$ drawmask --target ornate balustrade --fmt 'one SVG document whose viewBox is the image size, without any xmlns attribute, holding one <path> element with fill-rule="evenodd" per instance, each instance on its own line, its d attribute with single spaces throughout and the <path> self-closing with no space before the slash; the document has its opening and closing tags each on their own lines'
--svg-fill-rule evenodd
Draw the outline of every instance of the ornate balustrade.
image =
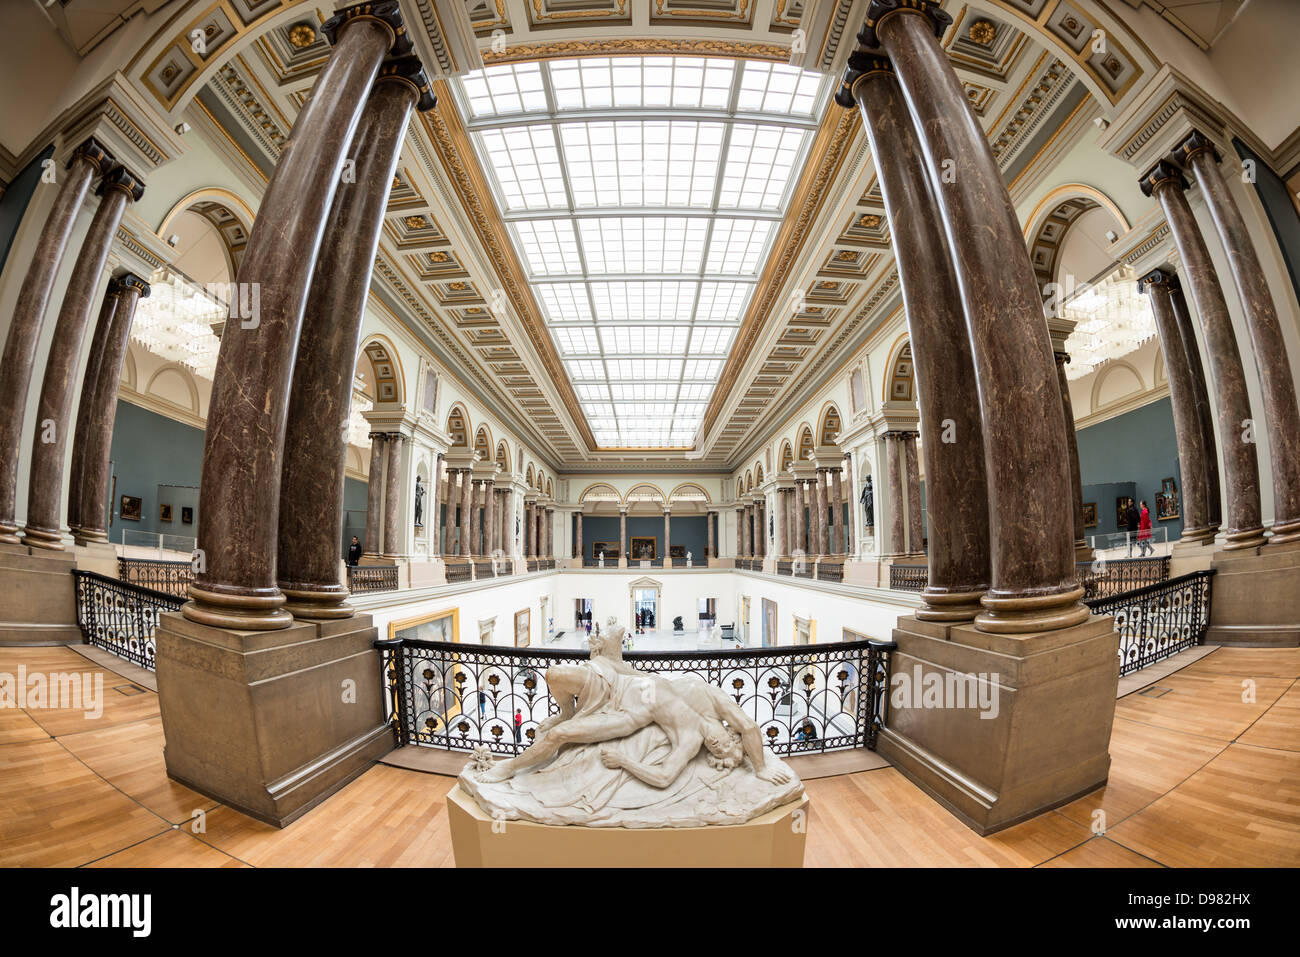
<svg viewBox="0 0 1300 957">
<path fill-rule="evenodd" d="M 473 576 L 473 566 L 468 562 L 447 562 L 445 566 L 446 581 L 450 584 L 471 581 Z"/>
<path fill-rule="evenodd" d="M 161 612 L 179 610 L 186 598 L 90 572 L 74 570 L 78 625 L 86 642 L 147 669 L 154 670 L 155 653 L 154 634 Z"/>
<path fill-rule="evenodd" d="M 889 652 L 896 644 L 866 639 L 822 645 L 728 651 L 628 652 L 624 659 L 635 668 L 650 672 L 696 675 L 729 693 L 760 728 L 764 744 L 775 753 L 786 755 L 862 747 L 873 748 L 885 715 Z M 483 744 L 496 754 L 515 755 L 532 743 L 541 722 L 559 711 L 547 688 L 545 672 L 552 664 L 587 660 L 584 651 L 482 646 L 400 639 L 382 639 L 375 644 L 383 652 L 383 669 L 390 693 L 389 707 L 398 743 L 468 752 Z M 521 719 L 517 732 L 513 721 L 517 709 Z"/>
<path fill-rule="evenodd" d="M 1077 568 L 1081 582 L 1085 590 L 1084 600 L 1109 597 L 1169 580 L 1170 556 L 1157 557 L 1125 559 L 1100 559 L 1094 562 L 1078 562 Z"/>
<path fill-rule="evenodd" d="M 925 588 L 928 582 L 928 565 L 913 565 L 891 564 L 890 569 L 890 589 L 920 592 Z"/>
<path fill-rule="evenodd" d="M 399 586 L 397 565 L 371 565 L 367 566 L 347 566 L 347 587 L 352 594 L 362 594 L 393 591 L 397 590 Z"/>
<path fill-rule="evenodd" d="M 188 588 L 194 578 L 194 569 L 190 562 L 127 558 L 119 557 L 118 562 L 119 577 L 121 581 L 166 593 L 184 599 L 188 598 Z"/>
<path fill-rule="evenodd" d="M 1084 600 L 1093 613 L 1113 615 L 1117 634 L 1121 677 L 1203 642 L 1210 616 L 1212 570 L 1200 571 L 1112 596 Z"/>
<path fill-rule="evenodd" d="M 842 582 L 843 578 L 843 564 L 838 562 L 819 562 L 816 567 L 816 579 L 820 581 Z"/>
</svg>

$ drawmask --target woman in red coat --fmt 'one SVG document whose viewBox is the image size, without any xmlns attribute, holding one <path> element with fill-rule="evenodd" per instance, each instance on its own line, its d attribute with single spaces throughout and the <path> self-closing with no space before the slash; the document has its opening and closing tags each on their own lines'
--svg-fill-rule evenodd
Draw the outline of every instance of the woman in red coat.
<svg viewBox="0 0 1300 957">
<path fill-rule="evenodd" d="M 1152 537 L 1152 526 L 1146 501 L 1141 501 L 1140 508 L 1139 532 L 1138 536 L 1141 556 L 1155 551 L 1150 541 Z"/>
</svg>

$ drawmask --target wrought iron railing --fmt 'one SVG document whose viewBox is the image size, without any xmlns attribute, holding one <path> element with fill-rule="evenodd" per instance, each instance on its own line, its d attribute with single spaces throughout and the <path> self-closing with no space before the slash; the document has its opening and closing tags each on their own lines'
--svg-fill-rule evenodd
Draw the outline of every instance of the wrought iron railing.
<svg viewBox="0 0 1300 957">
<path fill-rule="evenodd" d="M 154 670 L 155 654 L 154 634 L 161 612 L 179 610 L 186 600 L 169 593 L 129 583 L 91 572 L 74 570 L 77 605 L 77 623 L 86 642 L 147 669 Z"/>
<path fill-rule="evenodd" d="M 394 591 L 398 589 L 398 565 L 347 566 L 347 583 L 349 591 L 354 594 L 361 594 Z"/>
<path fill-rule="evenodd" d="M 467 582 L 472 580 L 473 572 L 472 565 L 468 562 L 447 562 L 445 566 L 446 581 L 449 583 Z"/>
<path fill-rule="evenodd" d="M 1170 556 L 1126 559 L 1099 559 L 1093 562 L 1078 562 L 1076 568 L 1085 591 L 1084 600 L 1113 596 L 1169 580 Z"/>
<path fill-rule="evenodd" d="M 892 564 L 890 568 L 890 589 L 920 592 L 925 588 L 928 582 L 928 565 L 912 565 Z"/>
<path fill-rule="evenodd" d="M 730 695 L 760 728 L 765 745 L 775 753 L 785 755 L 874 746 L 884 722 L 890 643 L 868 639 L 825 645 L 694 652 L 628 652 L 624 659 L 635 668 L 649 672 L 697 675 Z M 559 710 L 548 690 L 545 673 L 552 664 L 587 660 L 587 652 L 469 645 L 402 639 L 378 640 L 389 691 L 389 710 L 399 745 L 418 745 L 467 752 L 483 744 L 496 754 L 515 755 L 531 744 L 541 723 Z"/>
<path fill-rule="evenodd" d="M 671 567 L 680 569 L 691 568 L 707 568 L 710 560 L 706 557 L 698 558 L 693 555 L 688 566 L 688 559 L 684 557 L 674 557 L 670 559 Z"/>
<path fill-rule="evenodd" d="M 1117 634 L 1121 677 L 1203 642 L 1210 616 L 1212 570 L 1202 570 L 1116 595 L 1084 601 L 1095 614 L 1113 614 Z"/>
<path fill-rule="evenodd" d="M 188 599 L 188 588 L 194 578 L 194 569 L 190 562 L 127 558 L 119 557 L 118 562 L 119 577 L 121 581 L 170 594 L 184 599 Z"/>
<path fill-rule="evenodd" d="M 820 581 L 842 582 L 843 578 L 843 564 L 839 562 L 825 563 L 827 562 L 818 562 L 816 569 L 816 579 Z"/>
</svg>

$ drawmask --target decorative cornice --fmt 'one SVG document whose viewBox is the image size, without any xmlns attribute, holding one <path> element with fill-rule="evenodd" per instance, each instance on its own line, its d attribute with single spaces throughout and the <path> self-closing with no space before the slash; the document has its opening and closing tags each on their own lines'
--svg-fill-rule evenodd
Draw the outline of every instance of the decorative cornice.
<svg viewBox="0 0 1300 957">
<path fill-rule="evenodd" d="M 789 61 L 791 51 L 787 45 L 707 39 L 680 39 L 659 37 L 641 39 L 637 38 L 574 40 L 540 43 L 521 44 L 509 47 L 501 54 L 485 49 L 482 54 L 485 64 L 492 65 L 512 62 L 592 56 L 672 55 L 715 56 L 784 62 Z"/>
</svg>

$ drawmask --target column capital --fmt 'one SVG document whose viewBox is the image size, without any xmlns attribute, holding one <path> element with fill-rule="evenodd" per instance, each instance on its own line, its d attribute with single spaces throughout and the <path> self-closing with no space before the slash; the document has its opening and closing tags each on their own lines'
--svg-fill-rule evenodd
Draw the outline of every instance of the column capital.
<svg viewBox="0 0 1300 957">
<path fill-rule="evenodd" d="M 117 165 L 104 175 L 96 194 L 105 194 L 111 189 L 118 189 L 125 193 L 129 200 L 138 201 L 143 195 L 145 187 L 142 180 L 123 166 Z"/>
<path fill-rule="evenodd" d="M 74 159 L 78 157 L 83 157 L 97 167 L 98 174 L 102 175 L 110 170 L 115 163 L 114 156 L 93 136 L 88 138 L 72 150 L 65 164 L 65 169 L 70 168 Z"/>
<path fill-rule="evenodd" d="M 872 75 L 894 75 L 893 67 L 887 57 L 855 49 L 850 55 L 842 78 L 841 85 L 835 96 L 835 102 L 842 107 L 849 108 L 856 106 L 856 88 L 859 80 Z"/>
<path fill-rule="evenodd" d="M 148 298 L 151 293 L 151 287 L 149 283 L 136 274 L 128 272 L 114 278 L 110 287 L 115 286 L 118 293 L 132 288 L 138 292 L 141 299 Z"/>
<path fill-rule="evenodd" d="M 1151 197 L 1163 186 L 1171 184 L 1177 187 L 1181 191 L 1186 190 L 1188 185 L 1180 170 L 1169 161 L 1161 159 L 1139 179 L 1139 185 L 1144 195 Z"/>
<path fill-rule="evenodd" d="M 416 94 L 415 109 L 419 112 L 428 112 L 437 106 L 437 97 L 433 94 L 422 62 L 417 55 L 409 54 L 391 57 L 382 63 L 376 79 L 376 85 L 382 82 L 392 82 L 404 84 L 410 87 Z"/>
<path fill-rule="evenodd" d="M 937 39 L 941 40 L 953 20 L 952 16 L 942 9 L 938 0 L 870 0 L 863 26 L 857 35 L 858 42 L 869 50 L 875 50 L 879 48 L 878 30 L 881 23 L 894 14 L 907 12 L 928 17 Z"/>
<path fill-rule="evenodd" d="M 1138 284 L 1142 291 L 1149 294 L 1152 286 L 1158 286 L 1171 290 L 1179 288 L 1179 283 L 1176 274 L 1169 270 L 1157 267 L 1138 279 Z"/>
<path fill-rule="evenodd" d="M 1222 161 L 1222 156 L 1216 145 L 1203 133 L 1198 129 L 1194 129 L 1175 149 L 1174 155 L 1182 165 L 1187 166 L 1195 155 L 1202 153 L 1209 153 L 1213 158 L 1216 164 Z"/>
<path fill-rule="evenodd" d="M 411 52 L 412 44 L 407 33 L 397 0 L 379 0 L 379 2 L 365 2 L 342 8 L 322 24 L 320 31 L 331 45 L 335 45 L 343 28 L 348 24 L 362 20 L 378 21 L 391 31 L 390 49 L 394 54 L 403 55 Z"/>
</svg>

